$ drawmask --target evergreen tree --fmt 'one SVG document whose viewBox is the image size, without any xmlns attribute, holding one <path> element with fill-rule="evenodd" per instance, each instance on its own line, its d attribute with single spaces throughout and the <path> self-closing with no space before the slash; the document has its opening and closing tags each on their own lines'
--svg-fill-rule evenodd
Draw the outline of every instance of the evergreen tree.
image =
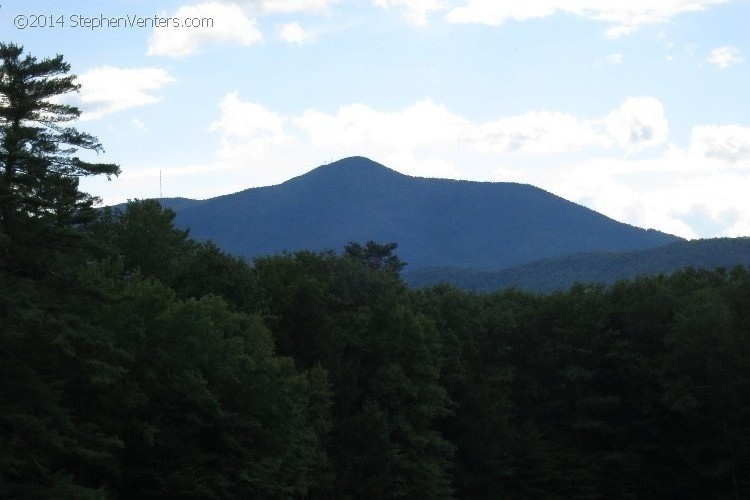
<svg viewBox="0 0 750 500">
<path fill-rule="evenodd" d="M 394 242 L 383 244 L 370 240 L 363 246 L 357 242 L 351 242 L 345 246 L 345 255 L 350 258 L 363 263 L 372 269 L 385 271 L 392 274 L 397 275 L 407 265 L 398 256 L 393 253 L 398 245 Z"/>
<path fill-rule="evenodd" d="M 59 97 L 80 90 L 74 75 L 67 75 L 71 66 L 60 56 L 39 60 L 29 55 L 23 56 L 23 48 L 14 44 L 1 43 L 0 48 L 0 246 L 0 267 L 17 271 L 23 268 L 26 273 L 46 262 L 46 252 L 67 249 L 71 246 L 69 229 L 93 218 L 92 204 L 98 199 L 78 190 L 80 177 L 101 174 L 109 176 L 120 174 L 118 165 L 83 161 L 75 154 L 80 149 L 101 153 L 104 149 L 94 136 L 65 125 L 81 116 L 79 108 L 58 102 Z"/>
<path fill-rule="evenodd" d="M 79 176 L 120 173 L 117 165 L 88 163 L 75 156 L 78 148 L 100 152 L 102 147 L 94 137 L 65 125 L 81 114 L 75 107 L 59 103 L 57 99 L 79 88 L 61 56 L 40 61 L 30 56 L 22 57 L 23 49 L 15 44 L 0 44 L 0 347 L 0 480 L 0 498 L 96 498 L 102 496 L 100 477 L 116 468 L 112 453 L 120 446 L 117 438 L 102 431 L 102 426 L 90 420 L 97 397 L 115 374 L 121 357 L 105 332 L 91 329 L 85 314 L 100 304 L 96 297 L 79 293 L 74 270 L 87 259 L 78 226 L 92 218 L 94 198 L 78 190 Z"/>
</svg>

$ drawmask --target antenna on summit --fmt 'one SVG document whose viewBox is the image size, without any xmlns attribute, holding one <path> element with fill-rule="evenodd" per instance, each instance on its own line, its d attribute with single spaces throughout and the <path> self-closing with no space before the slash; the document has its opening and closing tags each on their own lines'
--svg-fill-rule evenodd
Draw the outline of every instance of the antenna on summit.
<svg viewBox="0 0 750 500">
<path fill-rule="evenodd" d="M 162 200 L 162 171 L 160 168 L 159 183 L 159 199 Z"/>
</svg>

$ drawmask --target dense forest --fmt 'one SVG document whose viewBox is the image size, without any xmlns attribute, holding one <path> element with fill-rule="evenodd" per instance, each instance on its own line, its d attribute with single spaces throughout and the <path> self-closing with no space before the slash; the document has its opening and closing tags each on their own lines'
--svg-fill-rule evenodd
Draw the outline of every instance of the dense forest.
<svg viewBox="0 0 750 500">
<path fill-rule="evenodd" d="M 117 175 L 118 166 L 86 163 L 74 156 L 75 149 L 101 149 L 95 138 L 60 124 L 78 117 L 78 109 L 47 100 L 77 88 L 61 57 L 38 61 L 11 44 L 0 47 L 0 365 L 0 497 L 24 499 L 433 498 L 740 499 L 750 495 L 750 270 L 685 270 L 666 276 L 622 281 L 608 287 L 577 285 L 563 292 L 532 294 L 511 289 L 491 294 L 473 294 L 443 285 L 416 291 L 405 285 L 395 243 L 349 243 L 343 253 L 300 251 L 245 261 L 174 227 L 174 213 L 153 200 L 133 201 L 123 210 L 92 210 L 95 199 L 77 189 L 80 175 Z"/>
</svg>

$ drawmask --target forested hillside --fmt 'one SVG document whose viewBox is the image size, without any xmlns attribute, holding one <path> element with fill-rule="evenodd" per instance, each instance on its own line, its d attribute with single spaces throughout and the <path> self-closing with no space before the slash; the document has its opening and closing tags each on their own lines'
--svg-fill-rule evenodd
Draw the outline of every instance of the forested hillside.
<svg viewBox="0 0 750 500">
<path fill-rule="evenodd" d="M 736 498 L 748 495 L 750 374 L 750 273 L 741 267 L 730 272 L 696 271 L 619 283 L 610 288 L 580 286 L 547 296 L 510 291 L 479 296 L 444 286 L 413 292 L 398 277 L 399 263 L 388 245 L 350 245 L 346 254 L 300 252 L 260 259 L 252 266 L 205 243 L 197 244 L 172 227 L 173 214 L 150 201 L 132 203 L 123 214 L 106 212 L 80 235 L 88 245 L 77 265 L 64 270 L 55 266 L 34 277 L 2 272 L 3 356 L 3 496 L 79 498 L 242 498 L 253 497 L 360 498 L 422 497 L 493 498 Z"/>
<path fill-rule="evenodd" d="M 318 251 L 334 249 L 340 252 L 348 241 L 398 241 L 402 257 L 415 269 L 427 266 L 442 266 L 497 270 L 537 260 L 580 252 L 637 250 L 667 245 L 682 239 L 654 230 L 647 230 L 619 222 L 531 185 L 502 182 L 476 182 L 406 176 L 366 158 L 350 157 L 325 165 L 276 186 L 260 187 L 202 201 L 179 199 L 164 200 L 164 204 L 177 212 L 176 226 L 189 230 L 196 239 L 209 239 L 230 253 L 248 258 L 303 249 Z"/>
<path fill-rule="evenodd" d="M 678 242 L 655 248 L 625 252 L 604 252 L 573 254 L 550 259 L 545 259 L 498 271 L 456 268 L 429 268 L 407 269 L 404 275 L 407 282 L 413 287 L 423 287 L 446 283 L 465 290 L 491 292 L 513 287 L 532 292 L 548 292 L 565 290 L 577 283 L 593 283 L 611 285 L 621 280 L 663 274 L 669 274 L 688 267 L 699 269 L 733 268 L 739 265 L 750 266 L 750 237 L 704 239 Z"/>
<path fill-rule="evenodd" d="M 685 270 L 672 275 L 618 282 L 611 287 L 579 286 L 545 296 L 511 291 L 473 295 L 444 285 L 417 291 L 404 285 L 396 243 L 348 243 L 342 253 L 301 251 L 264 257 L 250 263 L 175 228 L 175 213 L 152 200 L 131 202 L 124 210 L 91 211 L 93 198 L 78 190 L 78 175 L 118 174 L 117 165 L 88 164 L 72 156 L 76 148 L 99 146 L 95 138 L 47 121 L 51 112 L 73 120 L 78 110 L 45 101 L 74 85 L 61 58 L 36 61 L 13 45 L 0 45 L 3 72 L 0 134 L 0 497 L 13 499 L 480 498 L 624 498 L 734 499 L 750 497 L 750 271 L 742 267 L 731 270 Z"/>
</svg>

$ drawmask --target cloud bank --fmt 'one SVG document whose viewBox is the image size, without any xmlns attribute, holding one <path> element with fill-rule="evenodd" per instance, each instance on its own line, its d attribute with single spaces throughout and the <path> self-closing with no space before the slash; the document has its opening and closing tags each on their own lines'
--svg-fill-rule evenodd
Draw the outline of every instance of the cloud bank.
<svg viewBox="0 0 750 500">
<path fill-rule="evenodd" d="M 218 44 L 233 43 L 247 46 L 261 42 L 263 38 L 262 34 L 257 27 L 255 19 L 248 17 L 238 5 L 227 5 L 215 2 L 180 7 L 175 13 L 165 17 L 177 18 L 182 22 L 187 19 L 210 20 L 206 25 L 198 27 L 179 27 L 171 26 L 154 29 L 149 45 L 147 54 L 153 56 L 165 56 L 175 58 L 183 57 L 196 53 L 203 44 Z"/>
<path fill-rule="evenodd" d="M 158 102 L 160 98 L 154 93 L 175 80 L 164 69 L 154 68 L 118 68 L 110 66 L 102 66 L 85 72 L 79 75 L 77 80 L 82 86 L 79 94 L 71 96 L 71 102 L 82 109 L 81 120 L 94 120 L 109 114 Z"/>
<path fill-rule="evenodd" d="M 739 48 L 727 46 L 722 46 L 712 50 L 707 60 L 710 63 L 714 65 L 717 69 L 722 70 L 734 65 L 741 63 L 743 60 Z"/>
<path fill-rule="evenodd" d="M 474 23 L 497 26 L 509 20 L 520 21 L 546 17 L 559 13 L 563 13 L 611 24 L 604 34 L 609 38 L 617 38 L 630 33 L 644 25 L 662 23 L 681 13 L 702 11 L 716 5 L 726 3 L 730 0 L 606 0 L 539 0 L 523 2 L 517 2 L 490 0 L 465 0 L 464 4 L 449 11 L 446 16 L 447 21 L 454 23 Z"/>
</svg>

